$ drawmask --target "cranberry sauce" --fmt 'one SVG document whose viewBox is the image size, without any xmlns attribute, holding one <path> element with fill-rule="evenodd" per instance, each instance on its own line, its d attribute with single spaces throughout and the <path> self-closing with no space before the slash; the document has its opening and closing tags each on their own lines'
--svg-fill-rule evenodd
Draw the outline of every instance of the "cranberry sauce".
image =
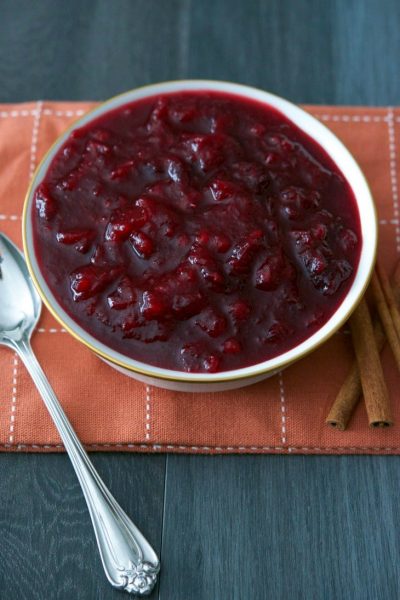
<svg viewBox="0 0 400 600">
<path fill-rule="evenodd" d="M 32 215 L 35 249 L 42 272 L 56 298 L 72 318 L 101 342 L 131 358 L 161 367 L 194 372 L 214 372 L 238 368 L 264 361 L 292 348 L 320 328 L 340 305 L 352 282 L 359 261 L 361 238 L 358 210 L 350 187 L 327 153 L 274 108 L 236 96 L 204 91 L 179 93 L 149 98 L 116 109 L 73 132 L 54 158 L 45 178 L 36 191 Z"/>
</svg>

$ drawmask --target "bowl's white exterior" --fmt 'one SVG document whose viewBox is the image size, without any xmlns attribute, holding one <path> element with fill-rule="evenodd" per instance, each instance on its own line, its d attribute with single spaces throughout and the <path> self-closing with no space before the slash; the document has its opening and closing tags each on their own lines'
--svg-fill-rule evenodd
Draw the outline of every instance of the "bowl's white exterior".
<svg viewBox="0 0 400 600">
<path fill-rule="evenodd" d="M 197 393 L 204 392 L 217 392 L 231 390 L 254 384 L 276 374 L 280 370 L 270 371 L 261 375 L 251 377 L 245 380 L 241 379 L 234 379 L 230 381 L 197 383 L 169 380 L 162 380 L 159 378 L 149 376 L 134 372 L 126 368 L 100 357 L 106 363 L 121 373 L 142 382 L 143 384 L 159 387 L 165 389 L 184 392 L 193 392 Z"/>
<path fill-rule="evenodd" d="M 184 391 L 219 391 L 237 388 L 254 383 L 272 375 L 284 367 L 307 354 L 329 338 L 347 319 L 364 293 L 374 265 L 377 242 L 377 221 L 375 207 L 368 184 L 354 158 L 334 134 L 315 118 L 287 100 L 257 89 L 232 83 L 203 80 L 184 80 L 157 84 L 136 89 L 116 97 L 100 105 L 79 120 L 62 135 L 51 148 L 37 169 L 27 194 L 24 207 L 23 224 L 24 249 L 31 275 L 47 307 L 69 332 L 94 351 L 109 364 L 121 372 L 146 383 L 169 389 Z M 359 266 L 351 288 L 340 306 L 325 325 L 302 343 L 277 357 L 249 367 L 215 374 L 189 373 L 154 367 L 129 358 L 111 349 L 97 340 L 71 319 L 54 297 L 40 271 L 33 247 L 31 211 L 35 187 L 42 181 L 53 158 L 73 129 L 83 126 L 109 110 L 145 97 L 186 90 L 208 90 L 219 91 L 254 99 L 272 106 L 280 111 L 325 149 L 340 169 L 352 187 L 359 209 L 362 234 L 362 247 Z"/>
</svg>

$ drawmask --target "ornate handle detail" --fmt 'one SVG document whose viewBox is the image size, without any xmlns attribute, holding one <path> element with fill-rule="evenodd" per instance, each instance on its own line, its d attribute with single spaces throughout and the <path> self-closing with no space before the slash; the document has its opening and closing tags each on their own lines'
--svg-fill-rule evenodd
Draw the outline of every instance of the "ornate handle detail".
<svg viewBox="0 0 400 600">
<path fill-rule="evenodd" d="M 158 557 L 151 546 L 115 500 L 99 476 L 66 416 L 32 350 L 27 338 L 11 344 L 24 362 L 34 381 L 58 430 L 82 488 L 93 524 L 103 566 L 109 582 L 116 588 L 141 596 L 149 594 L 155 585 L 160 567 Z"/>
</svg>

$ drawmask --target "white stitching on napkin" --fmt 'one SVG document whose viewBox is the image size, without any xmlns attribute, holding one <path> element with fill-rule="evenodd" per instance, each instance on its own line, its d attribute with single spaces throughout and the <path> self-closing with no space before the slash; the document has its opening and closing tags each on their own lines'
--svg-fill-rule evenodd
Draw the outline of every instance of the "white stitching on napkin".
<svg viewBox="0 0 400 600">
<path fill-rule="evenodd" d="M 398 187 L 396 166 L 396 144 L 394 124 L 394 117 L 393 108 L 389 107 L 388 110 L 387 120 L 388 126 L 390 170 L 390 175 L 392 191 L 393 213 L 394 219 L 399 220 L 399 204 Z M 400 252 L 400 227 L 397 222 L 395 231 L 396 233 L 396 249 L 399 254 Z"/>
<path fill-rule="evenodd" d="M 11 412 L 10 417 L 9 438 L 9 442 L 12 444 L 14 441 L 14 430 L 16 413 L 17 391 L 17 385 L 18 363 L 18 357 L 15 353 L 13 358 L 12 383 L 12 393 Z"/>
<path fill-rule="evenodd" d="M 20 109 L 22 110 L 0 111 L 0 118 L 10 118 L 25 117 L 34 116 L 35 114 L 35 109 L 31 110 L 24 109 Z"/>
<path fill-rule="evenodd" d="M 29 179 L 29 181 L 32 177 L 36 166 L 37 150 L 38 137 L 41 118 L 43 105 L 43 101 L 38 101 L 36 105 L 33 124 L 30 153 Z"/>
<path fill-rule="evenodd" d="M 86 111 L 82 109 L 68 110 L 57 110 L 53 109 L 45 108 L 42 114 L 48 116 L 65 117 L 82 116 Z M 0 118 L 11 118 L 26 117 L 35 116 L 37 113 L 37 108 L 29 110 L 28 109 L 14 110 L 9 111 L 5 110 L 0 111 Z"/>
<path fill-rule="evenodd" d="M 167 444 L 153 444 L 117 443 L 99 444 L 94 443 L 85 445 L 86 448 L 94 450 L 104 448 L 122 448 L 164 451 L 173 450 L 200 452 L 214 451 L 221 452 L 247 452 L 252 451 L 268 453 L 275 452 L 286 452 L 316 453 L 331 452 L 335 453 L 340 452 L 399 452 L 400 448 L 394 446 L 390 447 L 380 446 L 371 447 L 365 446 L 308 446 L 310 447 L 294 446 L 285 447 L 279 446 L 198 446 Z M 20 443 L 18 444 L 6 443 L 0 445 L 1 448 L 23 450 L 28 448 L 37 449 L 62 449 L 65 447 L 61 444 L 28 444 Z"/>
<path fill-rule="evenodd" d="M 36 108 L 34 112 L 31 141 L 30 153 L 29 176 L 29 182 L 31 179 L 36 165 L 37 151 L 37 147 L 39 130 L 42 107 L 43 103 L 41 100 L 36 103 Z M 13 385 L 12 390 L 11 414 L 10 419 L 9 442 L 14 443 L 14 433 L 16 416 L 17 396 L 18 357 L 15 354 L 13 362 L 13 368 L 12 381 Z M 14 220 L 16 215 L 11 215 L 9 219 Z"/>
<path fill-rule="evenodd" d="M 43 114 L 47 116 L 55 116 L 60 117 L 64 116 L 69 117 L 77 116 L 81 116 L 86 112 L 82 109 L 70 110 L 71 109 L 65 110 L 58 110 L 46 108 L 43 110 Z"/>
<path fill-rule="evenodd" d="M 151 389 L 149 385 L 145 385 L 146 393 L 146 420 L 145 427 L 146 431 L 145 436 L 146 440 L 150 440 L 151 420 Z"/>
<path fill-rule="evenodd" d="M 384 219 L 380 219 L 379 222 L 380 225 L 398 225 L 400 221 L 398 220 L 400 219 L 389 219 L 391 220 Z"/>
<path fill-rule="evenodd" d="M 21 219 L 21 216 L 19 215 L 10 215 L 0 214 L 0 220 L 7 220 L 16 221 Z"/>
<path fill-rule="evenodd" d="M 285 393 L 283 379 L 282 371 L 280 371 L 278 376 L 279 380 L 280 401 L 281 413 L 281 440 L 283 445 L 287 444 L 286 443 L 286 414 Z"/>
<path fill-rule="evenodd" d="M 386 122 L 388 118 L 387 116 L 371 115 L 338 115 L 320 114 L 314 113 L 313 115 L 314 117 L 323 121 L 344 122 L 361 122 L 366 123 L 375 122 L 373 123 L 382 122 Z"/>
<path fill-rule="evenodd" d="M 35 331 L 39 333 L 48 333 L 52 334 L 57 333 L 66 333 L 66 330 L 63 328 L 58 329 L 56 328 L 47 328 L 49 329 L 43 328 L 37 328 Z"/>
</svg>

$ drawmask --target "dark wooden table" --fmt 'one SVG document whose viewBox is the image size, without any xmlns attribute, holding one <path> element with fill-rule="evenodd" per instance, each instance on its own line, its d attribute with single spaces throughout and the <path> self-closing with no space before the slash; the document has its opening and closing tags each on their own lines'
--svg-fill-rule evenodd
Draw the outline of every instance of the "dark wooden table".
<svg viewBox="0 0 400 600">
<path fill-rule="evenodd" d="M 397 600 L 400 596 L 400 457 L 239 456 L 213 457 L 189 456 L 98 454 L 92 457 L 107 485 L 161 554 L 162 568 L 161 582 L 151 598 L 166 600 Z M 298 102 L 352 104 L 400 104 L 400 3 L 396 0 L 196 0 L 71 0 L 65 2 L 50 0 L 3 0 L 0 5 L 0 103 L 40 99 L 102 99 L 138 85 L 169 79 L 192 77 L 224 79 L 256 85 Z M 104 577 L 84 500 L 67 457 L 63 455 L 0 455 L 0 600 L 86 600 L 120 598 L 124 597 L 111 589 Z"/>
</svg>

